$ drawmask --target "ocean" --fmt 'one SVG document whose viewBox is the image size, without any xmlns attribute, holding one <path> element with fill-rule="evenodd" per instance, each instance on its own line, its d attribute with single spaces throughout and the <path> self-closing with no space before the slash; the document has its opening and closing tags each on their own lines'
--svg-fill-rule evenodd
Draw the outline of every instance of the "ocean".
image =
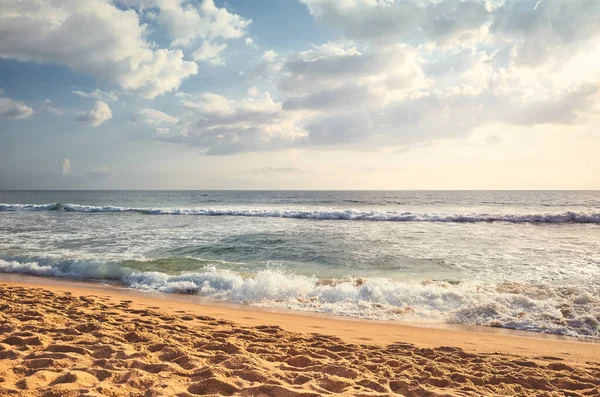
<svg viewBox="0 0 600 397">
<path fill-rule="evenodd" d="M 471 324 L 600 339 L 600 191 L 0 191 L 0 272 L 90 281 L 162 293 L 194 294 L 218 300 L 251 305 L 420 324 Z"/>
</svg>

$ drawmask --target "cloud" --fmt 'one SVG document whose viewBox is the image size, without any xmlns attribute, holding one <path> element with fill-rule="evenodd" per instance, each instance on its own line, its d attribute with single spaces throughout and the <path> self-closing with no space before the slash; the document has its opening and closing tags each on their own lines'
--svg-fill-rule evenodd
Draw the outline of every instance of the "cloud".
<svg viewBox="0 0 600 397">
<path fill-rule="evenodd" d="M 573 124 L 585 121 L 598 103 L 599 70 L 587 65 L 594 64 L 593 55 L 575 57 L 559 69 L 524 68 L 510 63 L 494 49 L 486 50 L 473 47 L 412 46 L 404 43 L 382 43 L 358 45 L 351 41 L 327 43 L 283 57 L 274 52 L 265 52 L 261 60 L 264 64 L 277 63 L 281 67 L 270 72 L 284 101 L 274 101 L 271 95 L 261 94 L 255 86 L 247 90 L 247 99 L 233 99 L 213 93 L 205 93 L 196 98 L 181 96 L 184 106 L 194 112 L 184 123 L 184 128 L 161 136 L 161 140 L 204 147 L 207 154 L 216 155 L 250 151 L 277 150 L 294 147 L 333 148 L 361 148 L 413 147 L 444 139 L 465 138 L 476 128 L 490 124 L 533 126 L 541 124 Z M 539 79 L 540 73 L 547 75 L 548 79 Z"/>
<path fill-rule="evenodd" d="M 348 84 L 380 84 L 391 90 L 410 90 L 427 84 L 417 58 L 417 51 L 410 46 L 402 44 L 387 47 L 367 48 L 361 52 L 351 43 L 340 43 L 330 42 L 306 51 L 300 52 L 288 57 L 282 65 L 283 76 L 279 83 L 279 88 L 287 92 L 295 94 L 313 93 L 317 90 L 330 89 L 337 89 Z"/>
<path fill-rule="evenodd" d="M 337 30 L 345 39 L 314 45 L 303 51 L 277 52 L 269 49 L 257 55 L 256 64 L 241 74 L 249 78 L 247 86 L 269 87 L 269 93 L 250 87 L 245 96 L 207 92 L 197 95 L 178 93 L 184 111 L 173 115 L 148 107 L 137 111 L 133 118 L 152 126 L 157 140 L 202 147 L 208 155 L 302 147 L 377 148 L 424 144 L 442 139 L 466 137 L 473 129 L 490 124 L 533 126 L 541 124 L 577 124 L 589 117 L 597 104 L 600 63 L 598 37 L 600 30 L 592 17 L 600 13 L 599 2 L 584 0 L 573 2 L 494 0 L 301 0 L 316 20 Z M 251 21 L 215 5 L 213 1 L 119 0 L 120 8 L 98 0 L 91 0 L 90 7 L 103 11 L 88 17 L 88 24 L 115 23 L 109 16 L 120 22 L 118 38 L 102 30 L 111 46 L 98 41 L 99 51 L 86 54 L 98 54 L 97 71 L 73 55 L 86 57 L 69 48 L 77 48 L 78 38 L 63 39 L 69 46 L 59 56 L 25 46 L 31 59 L 62 62 L 78 70 L 87 67 L 96 76 L 118 83 L 122 88 L 150 98 L 178 87 L 190 63 L 183 60 L 183 53 L 177 49 L 158 49 L 147 40 L 149 29 L 161 25 L 172 39 L 171 46 L 193 50 L 194 61 L 223 65 L 228 39 L 245 38 L 244 43 L 255 48 L 254 39 L 244 36 Z M 87 12 L 78 2 L 71 1 L 60 11 L 57 0 L 49 0 L 42 6 L 57 11 L 56 24 L 48 28 L 47 16 L 41 15 L 41 25 L 53 38 L 54 30 L 74 32 L 71 21 L 79 21 Z M 109 102 L 110 93 L 98 90 L 87 92 L 73 91 L 78 96 Z M 0 37 L 0 57 L 6 50 L 2 43 L 17 39 Z M 31 8 L 16 19 L 38 11 Z M 155 59 L 165 68 L 152 66 Z M 140 24 L 140 15 L 149 25 Z M 129 67 L 140 59 L 137 68 Z"/>
<path fill-rule="evenodd" d="M 7 119 L 22 119 L 30 117 L 34 113 L 33 109 L 22 102 L 15 101 L 7 97 L 0 96 L 0 115 L 0 119 L 6 118 Z M 0 95 L 3 93 L 0 90 Z"/>
<path fill-rule="evenodd" d="M 600 2 L 593 0 L 561 1 L 550 1 L 530 0 L 520 1 L 512 0 L 506 2 L 494 12 L 490 32 L 499 40 L 509 41 L 512 45 L 513 61 L 518 64 L 529 65 L 537 65 L 552 58 L 558 61 L 567 59 L 589 43 L 595 41 L 600 33 L 600 24 L 598 18 L 600 14 Z"/>
<path fill-rule="evenodd" d="M 70 174 L 70 170 L 71 166 L 70 160 L 68 158 L 64 158 L 61 165 L 61 175 L 66 175 Z"/>
<path fill-rule="evenodd" d="M 585 84 L 566 92 L 561 96 L 544 101 L 540 101 L 529 104 L 526 108 L 519 112 L 515 112 L 513 117 L 508 118 L 508 121 L 513 124 L 527 125 L 546 124 L 575 124 L 581 119 L 580 114 L 589 111 L 599 100 L 600 87 L 596 84 Z"/>
<path fill-rule="evenodd" d="M 273 100 L 268 91 L 256 97 L 248 97 L 241 100 L 234 100 L 212 93 L 205 92 L 192 100 L 187 97 L 183 100 L 183 105 L 192 112 L 192 116 L 179 131 L 154 136 L 159 140 L 182 144 L 188 144 L 205 148 L 205 155 L 224 155 L 242 152 L 283 148 L 293 145 L 295 141 L 304 139 L 304 132 L 294 124 L 294 120 L 282 111 L 282 104 Z"/>
<path fill-rule="evenodd" d="M 438 42 L 442 43 L 451 41 L 464 40 L 474 37 L 478 37 L 482 28 L 490 21 L 491 16 L 484 0 L 446 0 L 442 1 L 424 0 L 384 0 L 380 1 L 368 0 L 354 0 L 350 1 L 336 0 L 299 0 L 308 7 L 309 12 L 319 21 L 340 30 L 351 39 L 363 39 L 383 41 L 413 40 Z"/>
<path fill-rule="evenodd" d="M 88 92 L 79 91 L 79 90 L 72 91 L 73 94 L 84 98 L 88 98 L 105 101 L 118 101 L 118 95 L 114 92 L 106 92 L 99 89 L 95 89 L 94 91 Z"/>
<path fill-rule="evenodd" d="M 170 46 L 187 46 L 197 39 L 212 39 L 216 38 L 231 39 L 236 39 L 245 35 L 247 28 L 252 21 L 230 12 L 225 8 L 219 8 L 215 5 L 213 0 L 205 0 L 198 4 L 186 1 L 178 0 L 139 0 L 137 3 L 157 10 L 156 20 L 167 29 L 168 33 L 173 40 Z"/>
<path fill-rule="evenodd" d="M 84 2 L 77 0 L 5 0 L 0 15 L 0 57 L 28 61 L 63 64 L 78 72 L 89 74 L 147 98 L 153 98 L 177 88 L 185 78 L 197 73 L 197 63 L 183 60 L 182 50 L 154 49 L 153 44 L 146 40 L 147 26 L 140 23 L 139 15 L 132 9 L 122 9 L 105 0 L 88 0 Z"/>
<path fill-rule="evenodd" d="M 282 105 L 274 101 L 268 91 L 261 96 L 247 98 L 241 101 L 234 101 L 213 93 L 202 93 L 198 101 L 185 101 L 184 106 L 194 110 L 208 121 L 218 121 L 222 123 L 229 123 L 234 124 L 239 120 L 254 119 L 261 118 L 266 115 L 278 114 L 281 111 Z"/>
<path fill-rule="evenodd" d="M 159 127 L 155 129 L 155 133 L 159 135 L 162 134 L 167 134 L 171 132 L 171 129 L 166 127 Z"/>
<path fill-rule="evenodd" d="M 213 115 L 216 114 L 228 114 L 233 112 L 233 106 L 234 102 L 223 96 L 208 92 L 204 92 L 196 99 L 192 96 L 181 103 L 188 108 L 197 110 L 201 114 Z"/>
<path fill-rule="evenodd" d="M 51 99 L 47 99 L 43 101 L 43 106 L 40 107 L 35 110 L 36 113 L 51 113 L 55 115 L 60 116 L 64 115 L 65 111 L 64 109 L 52 105 L 52 101 Z"/>
<path fill-rule="evenodd" d="M 169 115 L 161 111 L 155 109 L 149 108 L 145 108 L 139 110 L 134 117 L 134 121 L 140 120 L 145 123 L 150 125 L 165 124 L 176 124 L 179 122 L 179 118 Z"/>
<path fill-rule="evenodd" d="M 220 54 L 227 48 L 226 44 L 217 45 L 219 44 L 213 44 L 205 40 L 199 48 L 194 52 L 192 56 L 195 61 L 200 61 L 209 63 L 213 65 L 225 65 L 225 60 Z"/>
<path fill-rule="evenodd" d="M 95 104 L 93 109 L 82 115 L 76 118 L 76 121 L 79 121 L 82 125 L 96 127 L 100 125 L 106 121 L 112 118 L 112 113 L 109 107 L 106 103 L 98 100 Z"/>
<path fill-rule="evenodd" d="M 51 113 L 55 115 L 60 116 L 64 115 L 65 111 L 61 108 L 52 106 L 44 106 L 37 109 L 37 112 L 44 112 Z"/>
<path fill-rule="evenodd" d="M 600 31 L 600 25 L 597 17 L 600 12 L 600 2 L 593 0 L 561 1 L 517 0 L 384 0 L 380 1 L 368 0 L 300 0 L 317 21 L 340 30 L 351 39 L 375 42 L 403 42 L 415 44 L 432 44 L 442 46 L 480 45 L 493 46 L 499 49 L 505 47 L 511 51 L 513 61 L 520 64 L 538 65 L 551 58 L 564 59 L 594 39 Z"/>
<path fill-rule="evenodd" d="M 250 87 L 247 91 L 247 95 L 250 97 L 255 98 L 259 96 L 260 94 L 260 92 L 258 88 L 254 86 L 252 87 Z"/>
<path fill-rule="evenodd" d="M 245 44 L 252 48 L 257 49 L 260 47 L 256 44 L 255 43 L 253 39 L 249 37 L 248 37 L 244 39 L 245 43 Z"/>
<path fill-rule="evenodd" d="M 268 50 L 264 52 L 262 56 L 262 59 L 267 62 L 274 62 L 277 58 L 278 57 L 277 53 L 273 50 Z"/>
<path fill-rule="evenodd" d="M 278 53 L 273 50 L 268 50 L 263 52 L 259 62 L 255 65 L 254 69 L 249 73 L 250 77 L 265 77 L 269 78 L 273 75 L 278 73 L 282 67 L 282 60 Z"/>
</svg>

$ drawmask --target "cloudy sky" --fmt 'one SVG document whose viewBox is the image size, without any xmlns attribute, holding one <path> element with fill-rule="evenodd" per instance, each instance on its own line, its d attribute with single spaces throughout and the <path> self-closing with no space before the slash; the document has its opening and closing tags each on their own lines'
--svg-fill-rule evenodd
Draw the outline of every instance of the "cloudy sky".
<svg viewBox="0 0 600 397">
<path fill-rule="evenodd" d="M 21 0 L 0 0 L 0 189 L 580 189 L 600 189 L 600 1 L 594 0 Z"/>
</svg>

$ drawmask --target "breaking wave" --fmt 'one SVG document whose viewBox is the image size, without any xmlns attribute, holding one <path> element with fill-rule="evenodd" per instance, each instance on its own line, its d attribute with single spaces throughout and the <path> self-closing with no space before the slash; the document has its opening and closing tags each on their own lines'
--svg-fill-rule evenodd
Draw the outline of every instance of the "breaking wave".
<svg viewBox="0 0 600 397">
<path fill-rule="evenodd" d="M 425 322 L 472 324 L 581 337 L 600 338 L 600 288 L 596 286 L 561 287 L 548 284 L 498 283 L 483 283 L 469 282 L 451 283 L 440 281 L 403 281 L 384 278 L 336 279 L 320 279 L 274 270 L 263 270 L 251 276 L 209 266 L 190 272 L 184 272 L 174 275 L 156 271 L 137 270 L 117 263 L 63 259 L 30 258 L 17 260 L 0 260 L 0 272 L 107 282 L 147 291 L 170 293 L 192 294 L 231 302 L 304 311 L 318 312 L 380 320 L 397 320 Z"/>
<path fill-rule="evenodd" d="M 328 209 L 312 210 L 290 209 L 251 209 L 203 208 L 135 208 L 111 206 L 98 206 L 52 203 L 50 204 L 0 204 L 0 212 L 31 211 L 60 211 L 90 213 L 125 213 L 130 212 L 151 215 L 182 215 L 215 216 L 257 217 L 325 220 L 333 220 L 389 222 L 439 222 L 462 223 L 495 222 L 524 223 L 543 223 L 560 224 L 564 223 L 587 224 L 600 224 L 600 213 L 565 212 L 561 213 L 515 214 L 459 213 L 425 213 L 403 212 L 365 211 L 349 209 Z"/>
</svg>

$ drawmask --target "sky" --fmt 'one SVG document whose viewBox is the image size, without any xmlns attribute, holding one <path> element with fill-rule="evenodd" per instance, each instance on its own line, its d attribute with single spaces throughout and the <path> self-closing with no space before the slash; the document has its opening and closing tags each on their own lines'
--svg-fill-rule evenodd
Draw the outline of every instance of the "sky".
<svg viewBox="0 0 600 397">
<path fill-rule="evenodd" d="M 21 0 L 0 0 L 0 189 L 600 189 L 600 0 Z"/>
</svg>

